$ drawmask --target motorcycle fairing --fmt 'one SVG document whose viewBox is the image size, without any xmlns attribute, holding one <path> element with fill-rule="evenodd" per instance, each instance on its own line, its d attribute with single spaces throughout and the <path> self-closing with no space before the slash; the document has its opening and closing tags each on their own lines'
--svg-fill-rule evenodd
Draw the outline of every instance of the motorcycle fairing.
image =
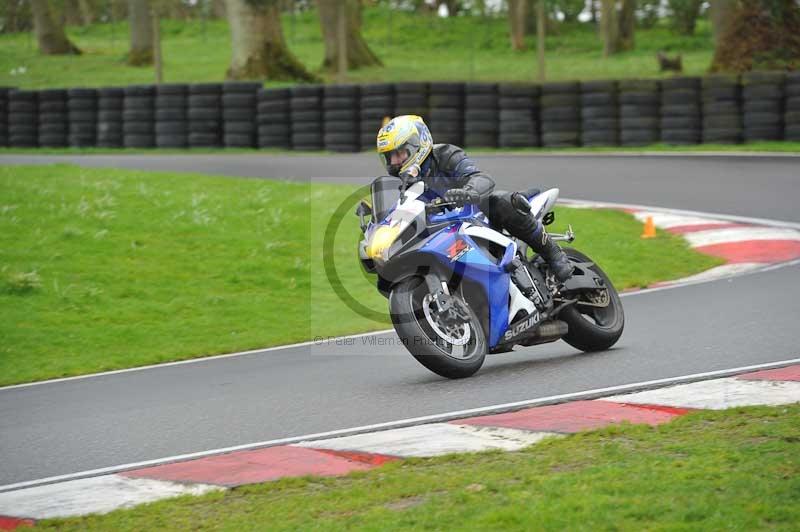
<svg viewBox="0 0 800 532">
<path fill-rule="evenodd" d="M 478 284 L 483 291 L 488 304 L 489 328 L 486 332 L 489 346 L 494 347 L 499 343 L 509 323 L 509 296 L 510 276 L 505 267 L 513 260 L 516 250 L 513 243 L 507 246 L 502 259 L 498 262 L 486 256 L 474 239 L 464 231 L 471 225 L 467 223 L 457 222 L 434 234 L 419 248 L 419 252 L 431 255 L 442 265 L 456 274 Z M 451 251 L 455 247 L 465 250 L 454 258 Z M 459 245 L 459 241 L 464 242 L 466 247 Z"/>
</svg>

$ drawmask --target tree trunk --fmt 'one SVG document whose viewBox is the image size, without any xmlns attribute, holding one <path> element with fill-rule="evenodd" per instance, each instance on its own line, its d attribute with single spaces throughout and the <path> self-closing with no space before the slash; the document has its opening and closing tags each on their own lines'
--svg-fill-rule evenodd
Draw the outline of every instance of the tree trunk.
<svg viewBox="0 0 800 532">
<path fill-rule="evenodd" d="M 81 17 L 79 5 L 77 0 L 67 0 L 60 4 L 61 9 L 55 11 L 60 12 L 60 22 L 65 26 L 81 26 L 83 21 Z M 51 6 L 51 14 L 54 7 L 55 6 Z M 53 17 L 58 20 L 59 17 Z"/>
<path fill-rule="evenodd" d="M 538 0 L 525 0 L 526 4 L 525 30 L 525 35 L 535 35 L 536 31 L 536 27 L 537 5 Z"/>
<path fill-rule="evenodd" d="M 138 66 L 151 65 L 153 62 L 153 39 L 151 13 L 148 0 L 128 0 L 128 14 L 130 29 L 130 49 L 127 61 L 129 65 Z"/>
<path fill-rule="evenodd" d="M 537 61 L 538 79 L 540 83 L 544 83 L 546 78 L 545 65 L 545 49 L 546 25 L 545 4 L 545 0 L 538 0 L 537 5 Z"/>
<path fill-rule="evenodd" d="M 318 81 L 291 53 L 286 46 L 281 25 L 277 0 L 226 0 L 225 5 L 231 31 L 232 43 L 232 58 L 227 74 L 228 79 L 253 79 Z"/>
<path fill-rule="evenodd" d="M 220 19 L 227 17 L 226 13 L 225 4 L 224 0 L 211 0 L 211 18 Z"/>
<path fill-rule="evenodd" d="M 34 28 L 40 52 L 47 55 L 81 54 L 81 51 L 66 37 L 63 26 L 55 23 L 47 0 L 31 0 L 30 4 L 33 16 Z"/>
<path fill-rule="evenodd" d="M 672 26 L 677 33 L 683 35 L 693 35 L 695 30 L 697 20 L 702 4 L 702 0 L 669 0 L 668 4 L 672 15 Z"/>
<path fill-rule="evenodd" d="M 635 11 L 635 0 L 623 0 L 619 3 L 615 0 L 601 0 L 601 10 L 600 31 L 604 46 L 604 57 L 624 51 L 633 49 L 634 43 Z"/>
<path fill-rule="evenodd" d="M 793 70 L 800 69 L 800 6 L 793 0 L 750 0 L 737 3 L 724 29 L 720 33 L 710 71 L 719 72 L 744 72 L 752 70 Z"/>
<path fill-rule="evenodd" d="M 732 20 L 734 12 L 736 8 L 736 0 L 711 0 L 710 5 L 710 16 L 715 48 L 718 46 L 720 38 L 725 32 Z"/>
<path fill-rule="evenodd" d="M 325 55 L 322 65 L 323 70 L 334 71 L 337 67 L 338 62 L 337 29 L 338 4 L 342 1 L 346 2 L 347 12 L 346 28 L 347 32 L 347 41 L 346 45 L 348 65 L 349 70 L 372 66 L 382 66 L 382 62 L 372 51 L 368 46 L 361 33 L 361 0 L 318 0 L 319 15 L 325 46 Z"/>
<path fill-rule="evenodd" d="M 527 10 L 528 6 L 527 0 L 508 0 L 508 5 L 511 43 L 512 49 L 516 51 L 522 51 L 526 48 L 524 39 L 526 31 Z"/>
<path fill-rule="evenodd" d="M 94 8 L 92 4 L 89 0 L 79 0 L 79 5 L 82 22 L 83 27 L 91 25 L 94 21 Z"/>
<path fill-rule="evenodd" d="M 603 50 L 605 58 L 618 52 L 622 49 L 620 40 L 619 29 L 619 24 L 616 6 L 616 0 L 601 0 L 601 22 L 600 29 L 604 46 Z"/>
<path fill-rule="evenodd" d="M 621 45 L 622 43 L 622 49 L 626 51 L 634 49 L 635 42 L 634 39 L 634 34 L 636 22 L 636 18 L 635 14 L 636 8 L 636 0 L 622 0 L 622 7 L 619 18 Z"/>
<path fill-rule="evenodd" d="M 457 15 L 461 10 L 461 4 L 460 0 L 437 0 L 437 7 L 443 4 L 447 6 L 448 11 L 448 15 L 453 17 Z"/>
<path fill-rule="evenodd" d="M 2 33 L 14 33 L 18 31 L 18 17 L 19 11 L 19 0 L 8 0 L 0 14 L 5 21 Z"/>
</svg>

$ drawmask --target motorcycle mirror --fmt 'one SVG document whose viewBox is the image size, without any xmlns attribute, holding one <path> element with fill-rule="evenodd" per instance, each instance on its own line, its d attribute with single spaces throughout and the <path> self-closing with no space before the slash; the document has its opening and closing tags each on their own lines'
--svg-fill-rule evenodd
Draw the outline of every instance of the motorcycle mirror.
<svg viewBox="0 0 800 532">
<path fill-rule="evenodd" d="M 363 232 L 366 228 L 367 225 L 365 221 L 365 216 L 372 216 L 372 211 L 371 207 L 365 200 L 361 200 L 357 208 L 356 209 L 355 214 L 359 216 L 360 222 L 361 231 Z"/>
</svg>

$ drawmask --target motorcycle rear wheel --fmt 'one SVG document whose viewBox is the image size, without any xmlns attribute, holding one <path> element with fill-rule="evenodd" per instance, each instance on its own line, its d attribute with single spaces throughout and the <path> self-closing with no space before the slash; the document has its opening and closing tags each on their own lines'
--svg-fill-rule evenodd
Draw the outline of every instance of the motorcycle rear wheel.
<svg viewBox="0 0 800 532">
<path fill-rule="evenodd" d="M 609 348 L 615 344 L 621 336 L 624 328 L 624 313 L 621 301 L 616 290 L 605 272 L 595 263 L 590 269 L 602 279 L 609 295 L 607 307 L 601 308 L 578 305 L 572 305 L 562 310 L 559 314 L 559 318 L 568 324 L 569 332 L 562 338 L 566 343 L 584 352 L 601 351 Z M 562 248 L 572 262 L 593 262 L 588 256 L 572 248 Z"/>
<path fill-rule="evenodd" d="M 406 348 L 416 360 L 431 371 L 443 377 L 454 379 L 469 377 L 478 371 L 484 362 L 487 349 L 486 337 L 479 320 L 473 309 L 466 305 L 470 320 L 463 323 L 462 336 L 466 344 L 460 346 L 450 342 L 441 335 L 442 328 L 431 322 L 430 312 L 426 314 L 424 307 L 428 302 L 428 286 L 421 277 L 412 277 L 398 283 L 392 290 L 389 297 L 390 312 L 395 330 Z"/>
</svg>

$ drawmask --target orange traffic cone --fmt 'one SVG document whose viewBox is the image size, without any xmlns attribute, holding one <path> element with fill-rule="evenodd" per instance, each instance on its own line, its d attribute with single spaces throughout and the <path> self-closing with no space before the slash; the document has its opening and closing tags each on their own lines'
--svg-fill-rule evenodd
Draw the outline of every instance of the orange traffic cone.
<svg viewBox="0 0 800 532">
<path fill-rule="evenodd" d="M 648 216 L 645 223 L 643 232 L 640 238 L 652 238 L 656 237 L 656 231 L 654 223 L 652 216 Z"/>
</svg>

